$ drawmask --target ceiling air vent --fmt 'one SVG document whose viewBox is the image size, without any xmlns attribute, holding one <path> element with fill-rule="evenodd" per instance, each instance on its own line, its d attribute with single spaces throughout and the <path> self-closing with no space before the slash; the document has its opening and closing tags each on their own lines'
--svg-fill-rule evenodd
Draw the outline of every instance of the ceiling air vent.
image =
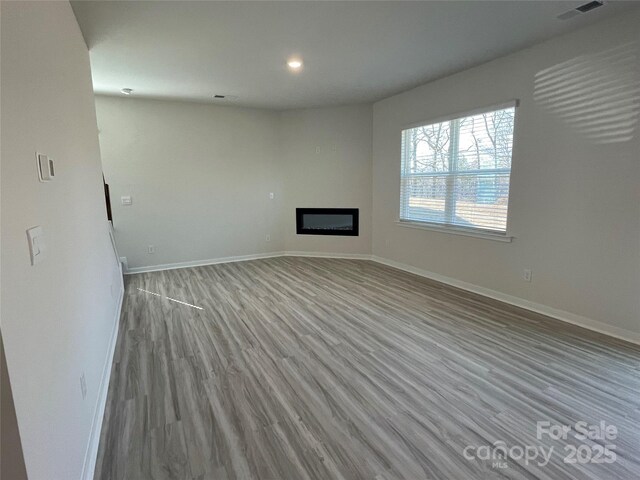
<svg viewBox="0 0 640 480">
<path fill-rule="evenodd" d="M 581 13 L 585 13 L 590 11 L 603 5 L 604 1 L 599 1 L 595 0 L 588 3 L 582 5 L 576 8 L 576 10 L 580 11 Z"/>
<path fill-rule="evenodd" d="M 211 97 L 215 100 L 224 100 L 225 102 L 238 100 L 236 99 L 240 98 L 236 95 L 231 95 L 223 94 L 225 95 L 220 94 L 216 94 Z"/>
<path fill-rule="evenodd" d="M 566 20 L 568 19 L 584 13 L 587 13 L 599 7 L 603 6 L 605 0 L 595 0 L 590 2 L 586 3 L 564 13 L 557 16 L 558 19 L 562 20 Z"/>
</svg>

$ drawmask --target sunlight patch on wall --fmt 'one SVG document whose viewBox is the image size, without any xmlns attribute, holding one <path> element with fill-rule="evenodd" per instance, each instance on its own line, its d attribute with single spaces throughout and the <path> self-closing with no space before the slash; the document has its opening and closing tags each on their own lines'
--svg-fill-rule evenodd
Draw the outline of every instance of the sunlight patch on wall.
<svg viewBox="0 0 640 480">
<path fill-rule="evenodd" d="M 591 54 L 582 55 L 540 71 L 535 75 L 534 98 L 539 105 L 553 113 L 585 137 L 599 144 L 622 142 L 632 139 L 636 130 L 640 111 L 640 68 L 638 42 L 633 42 Z"/>
</svg>

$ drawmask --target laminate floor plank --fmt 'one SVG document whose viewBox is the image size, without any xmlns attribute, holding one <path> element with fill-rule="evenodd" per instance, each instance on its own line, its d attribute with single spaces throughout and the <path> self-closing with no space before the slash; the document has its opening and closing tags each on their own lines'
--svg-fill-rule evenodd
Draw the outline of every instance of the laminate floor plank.
<svg viewBox="0 0 640 480">
<path fill-rule="evenodd" d="M 282 257 L 128 276 L 95 474 L 95 480 L 333 480 L 512 479 L 640 479 L 640 347 L 379 264 L 357 260 Z M 508 446 L 542 446 L 555 449 L 546 465 L 511 458 L 499 469 L 491 460 L 465 459 L 464 447 L 493 446 L 499 441 Z M 614 441 L 580 440 L 570 433 L 565 439 L 535 438 L 537 421 L 566 425 L 581 421 L 616 425 L 619 434 Z M 595 447 L 616 444 L 614 464 L 564 463 L 565 449 L 585 444 Z"/>
</svg>

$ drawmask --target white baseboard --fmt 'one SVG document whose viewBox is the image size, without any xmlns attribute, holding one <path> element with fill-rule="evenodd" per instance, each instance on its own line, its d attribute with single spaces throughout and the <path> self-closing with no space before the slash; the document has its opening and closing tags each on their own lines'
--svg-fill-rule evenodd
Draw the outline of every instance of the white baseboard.
<svg viewBox="0 0 640 480">
<path fill-rule="evenodd" d="M 124 295 L 124 284 L 122 284 L 116 308 L 114 324 L 102 374 L 99 390 L 92 423 L 91 431 L 83 465 L 82 476 L 82 480 L 93 480 L 96 464 L 101 434 L 102 425 L 105 411 L 108 393 L 113 359 L 118 336 L 122 306 Z"/>
<path fill-rule="evenodd" d="M 349 259 L 367 260 L 371 260 L 373 256 L 369 254 L 347 253 L 337 253 L 315 252 L 293 251 L 285 251 L 282 256 L 292 256 L 303 257 L 324 258 Z"/>
<path fill-rule="evenodd" d="M 132 274 L 144 273 L 158 271 L 177 269 L 194 267 L 218 264 L 260 259 L 279 257 L 283 256 L 285 252 L 270 252 L 266 253 L 237 256 L 224 257 L 213 259 L 200 260 L 167 264 L 142 267 L 136 267 L 128 268 L 125 274 L 129 275 Z"/>
<path fill-rule="evenodd" d="M 224 257 L 213 259 L 200 260 L 150 266 L 128 268 L 125 273 L 126 275 L 159 271 L 194 267 L 218 264 L 279 257 L 288 256 L 314 257 L 370 260 L 372 255 L 366 254 L 353 254 L 295 251 L 283 251 L 279 252 L 270 252 L 266 253 L 237 256 Z"/>
<path fill-rule="evenodd" d="M 617 327 L 589 318 L 510 295 L 432 272 L 374 255 L 370 257 L 372 261 L 405 271 L 468 291 L 478 294 L 518 307 L 541 314 L 568 323 L 636 344 L 640 344 L 640 333 L 631 331 Z"/>
</svg>

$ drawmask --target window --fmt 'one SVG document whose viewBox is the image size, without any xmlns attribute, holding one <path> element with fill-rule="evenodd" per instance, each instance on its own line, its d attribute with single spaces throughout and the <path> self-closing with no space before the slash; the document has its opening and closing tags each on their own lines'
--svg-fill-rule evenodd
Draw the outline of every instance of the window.
<svg viewBox="0 0 640 480">
<path fill-rule="evenodd" d="M 402 131 L 400 221 L 444 226 L 459 229 L 506 235 L 515 110 L 515 102 L 499 109 L 472 114 L 447 121 L 419 126 Z"/>
</svg>

